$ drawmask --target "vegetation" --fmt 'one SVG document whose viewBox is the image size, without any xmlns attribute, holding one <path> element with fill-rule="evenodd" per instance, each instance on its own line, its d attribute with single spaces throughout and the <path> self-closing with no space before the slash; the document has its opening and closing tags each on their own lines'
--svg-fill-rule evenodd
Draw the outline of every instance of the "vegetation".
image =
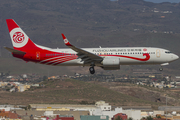
<svg viewBox="0 0 180 120">
<path fill-rule="evenodd" d="M 159 115 L 156 117 L 159 119 L 162 117 Z"/>
<path fill-rule="evenodd" d="M 16 92 L 12 93 L 4 91 L 1 91 L 0 102 L 0 103 L 4 104 L 5 103 L 26 104 L 38 103 L 65 104 L 75 104 L 94 105 L 96 101 L 103 100 L 111 105 L 116 106 L 147 106 L 148 108 L 157 109 L 157 107 L 165 104 L 166 103 L 164 95 L 164 93 L 169 94 L 170 92 L 168 91 L 158 92 L 152 89 L 153 90 L 146 89 L 142 87 L 128 83 L 110 82 L 109 83 L 105 82 L 85 82 L 77 80 L 67 79 L 63 79 L 65 80 L 57 80 L 43 81 L 41 84 L 45 85 L 45 87 L 37 87 L 39 88 L 34 87 L 28 90 L 29 91 L 21 92 L 22 93 Z M 168 105 L 174 105 L 178 106 L 180 104 L 179 100 L 174 97 L 168 97 Z M 172 96 L 176 96 L 178 98 L 179 94 L 175 92 L 171 92 Z"/>
<path fill-rule="evenodd" d="M 86 105 L 95 105 L 95 102 L 94 101 L 90 103 L 91 102 L 86 101 L 83 101 L 79 102 L 79 104 Z"/>
<path fill-rule="evenodd" d="M 103 100 L 113 105 L 121 106 L 122 105 L 146 105 L 144 106 L 151 105 L 159 105 L 154 101 L 148 101 L 140 98 L 136 98 L 135 96 L 128 95 L 124 93 L 120 93 L 119 91 L 110 89 L 104 86 L 92 83 L 89 83 L 77 80 L 66 79 L 64 80 L 55 80 L 52 82 L 48 81 L 44 81 L 42 84 L 46 85 L 46 87 L 42 87 L 35 89 L 31 89 L 27 91 L 20 93 L 14 92 L 16 93 L 2 92 L 1 91 L 1 96 L 4 96 L 0 99 L 0 103 L 9 103 L 22 104 L 43 103 L 50 103 L 54 104 L 58 103 L 63 104 L 71 104 L 69 103 L 76 104 L 94 104 L 96 101 Z M 45 84 L 47 83 L 52 83 L 50 84 Z"/>
<path fill-rule="evenodd" d="M 119 115 L 116 119 L 115 117 L 115 120 L 123 120 Z"/>
<path fill-rule="evenodd" d="M 134 119 L 130 117 L 129 119 L 128 117 L 128 120 L 132 120 Z"/>
<path fill-rule="evenodd" d="M 141 120 L 153 120 L 153 117 L 149 116 L 141 118 Z"/>
<path fill-rule="evenodd" d="M 145 120 L 153 120 L 153 117 L 149 116 L 145 118 L 147 119 Z"/>
</svg>

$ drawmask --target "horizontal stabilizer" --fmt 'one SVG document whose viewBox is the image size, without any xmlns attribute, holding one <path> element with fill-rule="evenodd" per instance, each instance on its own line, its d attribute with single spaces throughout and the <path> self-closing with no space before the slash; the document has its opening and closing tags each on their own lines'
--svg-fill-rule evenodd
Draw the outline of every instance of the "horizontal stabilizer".
<svg viewBox="0 0 180 120">
<path fill-rule="evenodd" d="M 23 55 L 27 53 L 25 52 L 24 52 L 10 48 L 6 47 L 3 47 L 12 53 L 20 55 Z"/>
</svg>

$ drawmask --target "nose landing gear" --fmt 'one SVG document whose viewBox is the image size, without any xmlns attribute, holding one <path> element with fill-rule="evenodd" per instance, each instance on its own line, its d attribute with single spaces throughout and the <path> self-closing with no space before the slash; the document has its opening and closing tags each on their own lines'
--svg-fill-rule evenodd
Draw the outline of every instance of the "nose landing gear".
<svg viewBox="0 0 180 120">
<path fill-rule="evenodd" d="M 160 66 L 159 71 L 163 71 L 163 67 L 161 67 Z"/>
<path fill-rule="evenodd" d="M 163 63 L 162 65 L 161 63 L 159 70 L 162 71 L 163 71 L 163 66 L 169 65 L 169 63 Z"/>
<path fill-rule="evenodd" d="M 92 74 L 96 73 L 95 72 L 94 66 L 93 66 L 89 68 L 90 73 Z"/>
</svg>

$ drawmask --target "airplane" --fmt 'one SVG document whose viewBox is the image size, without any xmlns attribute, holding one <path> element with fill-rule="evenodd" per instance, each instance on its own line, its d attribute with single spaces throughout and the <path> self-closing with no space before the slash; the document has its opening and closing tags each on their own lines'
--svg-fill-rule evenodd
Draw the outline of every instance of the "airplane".
<svg viewBox="0 0 180 120">
<path fill-rule="evenodd" d="M 150 65 L 159 64 L 161 67 L 158 69 L 161 71 L 163 70 L 162 66 L 167 65 L 169 65 L 169 63 L 174 61 L 178 59 L 179 57 L 168 50 L 160 48 L 152 47 L 121 47 L 101 48 L 103 47 L 95 48 L 80 48 L 75 46 L 71 44 L 65 36 L 66 35 L 62 34 L 62 37 L 66 46 L 70 48 L 62 49 L 56 48 L 58 49 L 53 49 L 35 44 L 18 25 L 13 19 L 6 19 L 7 25 L 9 30 L 10 36 L 13 46 L 13 48 L 6 47 L 4 48 L 11 52 L 14 57 L 19 58 L 27 62 L 29 61 L 33 62 L 47 65 L 60 66 L 89 66 L 89 70 L 91 74 L 95 74 L 95 70 L 94 67 L 96 66 L 100 67 L 105 70 L 118 70 L 120 69 L 120 65 Z"/>
</svg>

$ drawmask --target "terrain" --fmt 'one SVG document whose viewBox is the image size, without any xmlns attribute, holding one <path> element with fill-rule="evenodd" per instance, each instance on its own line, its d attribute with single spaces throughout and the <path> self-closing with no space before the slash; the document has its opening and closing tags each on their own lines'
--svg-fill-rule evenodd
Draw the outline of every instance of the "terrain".
<svg viewBox="0 0 180 120">
<path fill-rule="evenodd" d="M 114 2 L 107 0 L 93 0 L 89 1 L 83 0 L 67 0 L 69 1 L 57 0 L 46 1 L 40 0 L 19 0 L 15 1 L 11 0 L 0 0 L 0 37 L 1 35 L 0 44 L 0 72 L 6 72 L 10 71 L 13 74 L 20 74 L 33 72 L 46 75 L 49 70 L 51 75 L 73 74 L 77 70 L 81 72 L 88 71 L 88 68 L 84 69 L 77 67 L 67 68 L 69 67 L 60 67 L 44 66 L 37 64 L 28 64 L 24 61 L 12 58 L 11 54 L 2 47 L 5 46 L 12 47 L 12 45 L 5 20 L 10 18 L 15 20 L 20 26 L 35 43 L 41 45 L 54 48 L 66 48 L 62 40 L 61 33 L 64 33 L 73 44 L 79 47 L 118 47 L 136 46 L 153 47 L 159 47 L 167 49 L 180 56 L 180 51 L 179 47 L 180 43 L 180 16 L 180 3 L 161 3 L 157 4 L 140 0 L 121 0 Z M 177 75 L 180 70 L 180 60 L 174 62 L 167 67 L 168 71 L 163 72 Z M 130 69 L 134 68 L 138 68 L 141 66 L 126 67 Z M 170 10 L 173 13 L 163 13 Z M 157 65 L 152 67 L 158 69 Z M 142 66 L 146 68 L 150 66 Z"/>
<path fill-rule="evenodd" d="M 85 82 L 77 80 L 67 79 L 63 79 L 65 80 L 47 80 L 41 83 L 41 84 L 45 85 L 45 87 L 33 88 L 33 87 L 27 91 L 20 93 L 19 92 L 11 93 L 4 91 L 0 91 L 1 95 L 0 96 L 0 104 L 16 104 L 14 105 L 22 104 L 26 105 L 35 103 L 40 104 L 44 103 L 53 104 L 91 104 L 97 101 L 102 100 L 107 101 L 105 102 L 109 103 L 114 106 L 152 106 L 153 109 L 157 109 L 159 105 L 160 106 L 165 105 L 165 94 L 167 95 L 168 105 L 175 106 L 176 106 L 180 105 L 179 97 L 180 95 L 178 91 L 174 92 L 169 92 L 171 91 L 161 89 L 153 88 L 145 86 L 140 86 L 133 84 L 125 83 L 111 82 L 111 83 L 92 81 L 94 82 Z M 157 99 L 161 99 L 158 102 Z"/>
<path fill-rule="evenodd" d="M 180 2 L 179 0 L 157 0 L 159 1 L 155 0 L 144 0 L 147 1 L 155 3 L 160 3 L 165 2 L 178 3 Z"/>
</svg>

